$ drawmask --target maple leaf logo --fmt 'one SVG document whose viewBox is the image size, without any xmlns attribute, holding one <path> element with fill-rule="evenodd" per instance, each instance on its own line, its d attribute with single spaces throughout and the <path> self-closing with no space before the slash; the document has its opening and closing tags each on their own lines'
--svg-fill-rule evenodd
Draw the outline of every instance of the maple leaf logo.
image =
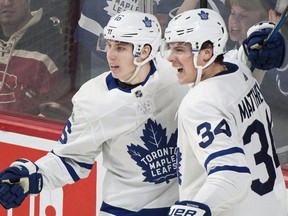
<svg viewBox="0 0 288 216">
<path fill-rule="evenodd" d="M 146 19 L 142 20 L 145 25 L 145 27 L 149 28 L 152 27 L 152 20 L 145 16 L 145 18 Z"/>
<path fill-rule="evenodd" d="M 206 14 L 205 11 L 201 10 L 201 12 L 197 14 L 201 17 L 201 20 L 208 20 L 209 18 L 209 13 L 207 12 Z"/>
<path fill-rule="evenodd" d="M 127 146 L 128 152 L 133 160 L 136 161 L 137 165 L 141 167 L 144 172 L 142 173 L 145 178 L 143 182 L 149 182 L 157 184 L 164 182 L 169 183 L 171 178 L 172 179 L 177 177 L 176 168 L 176 152 L 175 154 L 177 139 L 177 129 L 171 136 L 168 143 L 167 141 L 166 128 L 162 128 L 161 124 L 157 124 L 157 122 L 150 119 L 149 118 L 143 130 L 143 136 L 140 137 L 144 143 L 145 147 L 133 144 L 131 146 Z"/>
</svg>

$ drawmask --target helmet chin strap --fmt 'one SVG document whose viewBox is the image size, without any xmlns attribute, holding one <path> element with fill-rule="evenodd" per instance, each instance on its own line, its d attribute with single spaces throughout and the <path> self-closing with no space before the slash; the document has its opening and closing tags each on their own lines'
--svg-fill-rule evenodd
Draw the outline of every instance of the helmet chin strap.
<svg viewBox="0 0 288 216">
<path fill-rule="evenodd" d="M 149 57 L 144 60 L 144 61 L 139 63 L 138 61 L 137 63 L 137 58 L 134 58 L 134 63 L 136 66 L 136 68 L 134 72 L 130 78 L 126 80 L 121 80 L 120 78 L 120 81 L 125 83 L 129 83 L 134 80 L 137 76 L 139 72 L 143 65 L 144 65 L 151 60 L 151 59 L 150 55 Z"/>
<path fill-rule="evenodd" d="M 212 64 L 216 58 L 216 56 L 214 55 L 210 58 L 208 62 L 203 66 L 201 66 L 197 65 L 198 53 L 198 52 L 194 54 L 194 59 L 193 57 L 194 64 L 197 70 L 195 82 L 193 84 L 192 82 L 192 87 L 197 85 L 201 80 L 203 74 L 203 70 Z"/>
</svg>

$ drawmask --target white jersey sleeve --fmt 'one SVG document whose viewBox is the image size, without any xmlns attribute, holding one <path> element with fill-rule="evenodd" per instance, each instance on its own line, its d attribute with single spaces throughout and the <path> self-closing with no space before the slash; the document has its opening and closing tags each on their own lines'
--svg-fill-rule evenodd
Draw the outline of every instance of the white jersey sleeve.
<svg viewBox="0 0 288 216">
<path fill-rule="evenodd" d="M 58 144 L 55 148 L 44 157 L 36 161 L 42 172 L 44 179 L 44 189 L 53 189 L 67 184 L 71 184 L 79 180 L 88 176 L 91 170 L 97 156 L 102 151 L 101 146 L 105 139 L 99 119 L 95 118 L 90 118 L 86 114 L 96 112 L 101 114 L 100 109 L 107 110 L 103 105 L 101 106 L 101 97 L 94 102 L 89 102 L 91 96 L 90 91 L 101 92 L 104 97 L 104 91 L 101 90 L 100 84 L 103 80 L 99 77 L 88 82 L 81 88 L 73 98 L 73 111 L 64 128 Z"/>
<path fill-rule="evenodd" d="M 248 59 L 244 51 L 243 45 L 238 48 L 240 49 L 235 49 L 228 51 L 225 55 L 225 59 L 229 61 L 236 62 L 234 63 L 241 62 L 247 66 L 249 68 L 251 67 L 251 63 Z M 267 72 L 266 70 L 262 70 L 255 68 L 252 72 L 252 73 L 254 77 L 258 82 L 260 85 L 262 82 L 264 77 L 266 72 Z"/>
</svg>

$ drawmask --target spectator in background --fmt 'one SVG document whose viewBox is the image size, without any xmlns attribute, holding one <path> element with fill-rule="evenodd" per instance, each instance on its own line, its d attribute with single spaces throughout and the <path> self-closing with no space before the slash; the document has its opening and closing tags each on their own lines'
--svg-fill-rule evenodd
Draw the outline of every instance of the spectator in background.
<svg viewBox="0 0 288 216">
<path fill-rule="evenodd" d="M 30 5 L 30 0 L 0 0 L 0 23 L 1 27 L 0 34 L 0 105 L 0 110 L 11 111 L 35 115 L 41 115 L 41 104 L 55 101 L 65 95 L 68 91 L 70 87 L 70 78 L 64 69 L 65 60 L 63 38 L 60 32 L 59 26 L 59 22 L 56 18 L 51 19 L 44 14 L 42 9 L 31 12 Z"/>
<path fill-rule="evenodd" d="M 269 0 L 229 0 L 231 11 L 228 19 L 228 23 L 229 39 L 233 42 L 235 47 L 237 48 L 242 45 L 243 40 L 246 38 L 247 32 L 250 27 L 255 24 L 262 21 L 269 21 L 269 11 L 275 8 L 275 3 Z"/>
<path fill-rule="evenodd" d="M 275 8 L 275 0 L 212 0 L 207 0 L 208 7 L 220 13 L 228 27 L 229 35 L 229 39 L 227 43 L 227 49 L 238 48 L 246 37 L 246 34 L 249 28 L 256 23 L 261 21 L 268 20 L 268 11 L 273 8 Z M 183 4 L 178 8 L 177 14 L 178 14 L 190 9 L 199 8 L 199 0 L 184 0 Z"/>
</svg>

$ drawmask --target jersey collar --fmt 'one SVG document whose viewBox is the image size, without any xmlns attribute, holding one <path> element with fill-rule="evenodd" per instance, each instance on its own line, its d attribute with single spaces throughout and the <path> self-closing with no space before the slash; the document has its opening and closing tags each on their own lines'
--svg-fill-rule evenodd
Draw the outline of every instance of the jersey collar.
<svg viewBox="0 0 288 216">
<path fill-rule="evenodd" d="M 109 90 L 109 91 L 113 89 L 118 88 L 119 90 L 124 91 L 130 93 L 131 91 L 131 89 L 125 89 L 118 86 L 115 78 L 113 78 L 112 73 L 109 73 L 107 77 L 106 78 L 106 84 Z M 149 73 L 144 81 L 140 84 L 138 84 L 144 86 L 147 81 L 148 81 L 149 77 L 155 73 L 156 69 L 155 65 L 153 61 L 150 61 L 151 68 L 149 72 Z"/>
</svg>

